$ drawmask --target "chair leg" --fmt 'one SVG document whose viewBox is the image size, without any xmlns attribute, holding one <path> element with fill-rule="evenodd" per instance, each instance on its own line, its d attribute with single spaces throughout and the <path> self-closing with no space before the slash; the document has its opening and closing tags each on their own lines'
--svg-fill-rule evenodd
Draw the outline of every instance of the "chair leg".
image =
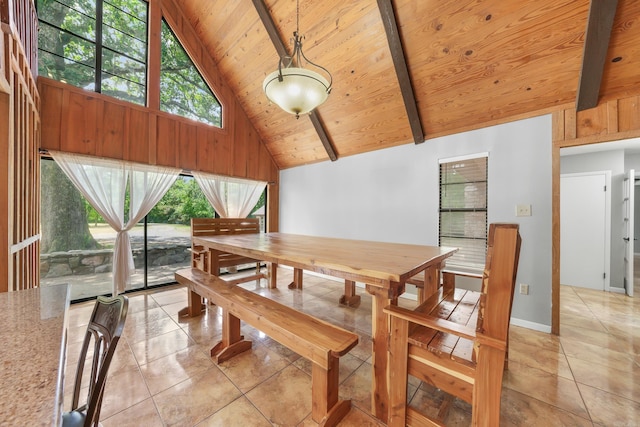
<svg viewBox="0 0 640 427">
<path fill-rule="evenodd" d="M 393 367 L 390 371 L 389 378 L 389 408 L 390 406 L 388 425 L 390 427 L 404 427 L 406 423 L 407 388 L 408 376 L 407 369 L 408 347 L 407 341 L 408 331 L 408 322 L 391 315 L 389 357 L 388 366 Z"/>
<path fill-rule="evenodd" d="M 503 371 L 505 359 L 505 352 L 485 345 L 478 353 L 476 372 L 476 378 L 482 378 L 484 381 L 477 381 L 474 386 L 472 402 L 472 426 L 494 426 L 499 425 L 500 417 L 500 404 L 502 385 Z"/>
</svg>

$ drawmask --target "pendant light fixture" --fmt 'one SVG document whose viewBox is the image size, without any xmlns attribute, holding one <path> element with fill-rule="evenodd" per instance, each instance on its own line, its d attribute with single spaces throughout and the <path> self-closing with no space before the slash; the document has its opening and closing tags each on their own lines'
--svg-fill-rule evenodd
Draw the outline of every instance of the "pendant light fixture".
<svg viewBox="0 0 640 427">
<path fill-rule="evenodd" d="M 293 34 L 294 49 L 292 55 L 281 57 L 278 64 L 278 69 L 268 75 L 263 82 L 263 89 L 268 99 L 289 113 L 295 114 L 298 119 L 299 115 L 308 113 L 326 101 L 332 87 L 332 77 L 327 69 L 309 60 L 302 51 L 302 39 L 305 37 L 300 35 L 299 28 L 299 0 L 297 0 L 296 23 L 296 30 Z M 305 63 L 325 72 L 328 76 L 328 79 L 316 71 L 302 67 Z"/>
</svg>

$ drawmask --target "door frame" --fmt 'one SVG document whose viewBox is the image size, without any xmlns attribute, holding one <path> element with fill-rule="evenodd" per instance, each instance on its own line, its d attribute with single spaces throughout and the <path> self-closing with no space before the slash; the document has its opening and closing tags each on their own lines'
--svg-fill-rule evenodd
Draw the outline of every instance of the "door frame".
<svg viewBox="0 0 640 427">
<path fill-rule="evenodd" d="M 612 188 L 611 184 L 612 178 L 612 172 L 607 170 L 602 171 L 593 171 L 585 172 L 560 174 L 560 180 L 564 177 L 599 176 L 604 176 L 605 186 L 606 186 L 605 197 L 604 231 L 604 269 L 605 276 L 603 286 L 603 291 L 611 291 L 611 217 L 611 198 Z M 561 195 L 559 191 L 560 199 Z"/>
</svg>

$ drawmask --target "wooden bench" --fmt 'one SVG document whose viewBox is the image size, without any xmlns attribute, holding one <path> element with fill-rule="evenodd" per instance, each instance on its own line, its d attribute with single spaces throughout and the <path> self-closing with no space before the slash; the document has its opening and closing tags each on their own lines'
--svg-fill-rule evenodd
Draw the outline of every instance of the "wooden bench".
<svg viewBox="0 0 640 427">
<path fill-rule="evenodd" d="M 259 220 L 255 218 L 191 218 L 191 237 L 198 236 L 228 235 L 243 234 L 260 233 L 260 227 Z M 256 263 L 256 273 L 260 272 L 260 260 L 250 258 L 224 252 L 218 252 L 215 258 L 204 247 L 192 244 L 191 250 L 192 256 L 192 266 L 218 276 L 221 268 L 226 268 L 235 267 L 244 264 Z"/>
<path fill-rule="evenodd" d="M 192 294 L 197 294 L 210 300 L 223 310 L 223 339 L 211 349 L 211 354 L 219 364 L 251 348 L 251 342 L 244 339 L 240 332 L 241 320 L 254 327 L 312 362 L 312 418 L 321 425 L 334 426 L 350 411 L 351 400 L 339 400 L 338 392 L 339 382 L 339 358 L 352 349 L 358 342 L 358 335 L 237 286 L 231 286 L 220 279 L 195 268 L 187 268 L 176 272 L 175 277 L 178 282 L 188 287 Z"/>
<path fill-rule="evenodd" d="M 390 305 L 383 311 L 390 315 L 391 333 L 389 367 L 390 406 L 389 426 L 422 425 L 443 425 L 445 412 L 454 396 L 472 404 L 472 425 L 499 426 L 502 381 L 508 346 L 508 331 L 521 242 L 517 224 L 491 224 L 489 230 L 488 247 L 481 292 L 457 289 L 453 286 L 444 286 L 430 296 L 413 311 Z M 411 375 L 444 391 L 450 395 L 442 404 L 436 420 L 429 419 L 414 408 L 407 406 L 407 375 Z"/>
</svg>

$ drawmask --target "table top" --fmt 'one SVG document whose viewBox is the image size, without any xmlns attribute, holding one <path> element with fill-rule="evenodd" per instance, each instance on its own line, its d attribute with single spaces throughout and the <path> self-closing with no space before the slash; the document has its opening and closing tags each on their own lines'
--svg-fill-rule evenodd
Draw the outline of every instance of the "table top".
<svg viewBox="0 0 640 427">
<path fill-rule="evenodd" d="M 457 251 L 457 248 L 344 239 L 281 233 L 253 233 L 248 234 L 205 236 L 193 236 L 193 243 L 213 249 L 245 256 L 265 261 L 272 262 L 374 285 L 387 286 L 391 283 L 404 283 L 407 279 L 433 265 L 438 264 Z"/>
<path fill-rule="evenodd" d="M 0 293 L 0 385 L 0 425 L 59 425 L 61 420 L 61 395 L 66 349 L 67 316 L 69 301 L 69 286 L 65 284 L 10 292 Z"/>
</svg>

